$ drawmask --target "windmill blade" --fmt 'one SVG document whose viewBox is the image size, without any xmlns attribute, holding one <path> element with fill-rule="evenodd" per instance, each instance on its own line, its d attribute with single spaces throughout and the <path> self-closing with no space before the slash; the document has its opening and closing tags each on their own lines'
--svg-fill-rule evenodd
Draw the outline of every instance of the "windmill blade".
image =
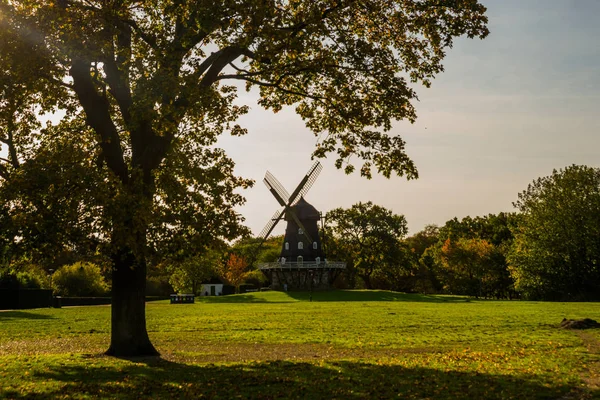
<svg viewBox="0 0 600 400">
<path fill-rule="evenodd" d="M 277 224 L 282 218 L 285 212 L 285 209 L 284 209 L 280 211 L 276 211 L 273 216 L 266 225 L 260 233 L 258 237 L 262 239 L 261 244 L 266 240 Z"/>
<path fill-rule="evenodd" d="M 322 169 L 322 166 L 319 161 L 316 161 L 299 184 L 290 197 L 290 205 L 295 204 L 301 197 L 305 195 L 312 186 L 313 185 Z"/>
<path fill-rule="evenodd" d="M 269 220 L 267 224 L 261 231 L 257 237 L 261 240 L 256 247 L 255 245 L 254 251 L 251 253 L 250 258 L 249 265 L 253 265 L 257 259 L 259 255 L 260 250 L 270 234 L 273 230 L 277 224 L 282 218 L 284 214 L 286 209 L 285 208 L 280 211 L 276 211 L 273 215 L 273 217 Z"/>
<path fill-rule="evenodd" d="M 311 238 L 306 229 L 297 216 L 294 210 L 290 208 L 288 211 L 288 215 L 290 215 L 300 229 L 302 229 L 303 234 L 308 240 L 309 244 L 312 244 L 313 242 L 312 238 Z"/>
<path fill-rule="evenodd" d="M 267 170 L 265 177 L 263 181 L 268 188 L 280 204 L 282 206 L 288 205 L 289 199 L 289 193 L 285 189 L 281 183 Z"/>
</svg>

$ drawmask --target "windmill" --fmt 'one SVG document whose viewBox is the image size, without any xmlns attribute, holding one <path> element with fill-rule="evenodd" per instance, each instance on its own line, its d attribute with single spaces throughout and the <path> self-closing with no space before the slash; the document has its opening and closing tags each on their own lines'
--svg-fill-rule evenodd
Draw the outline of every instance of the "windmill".
<svg viewBox="0 0 600 400">
<path fill-rule="evenodd" d="M 263 242 L 267 239 L 280 220 L 284 219 L 290 219 L 294 221 L 298 228 L 302 230 L 303 234 L 309 243 L 313 242 L 311 235 L 302 222 L 298 217 L 296 210 L 293 206 L 300 201 L 312 186 L 316 180 L 319 174 L 322 169 L 322 165 L 317 161 L 312 166 L 290 196 L 281 183 L 267 170 L 263 181 L 269 190 L 283 208 L 275 212 L 272 217 L 259 235 Z"/>
<path fill-rule="evenodd" d="M 277 262 L 259 264 L 259 268 L 270 280 L 274 289 L 288 288 L 293 289 L 312 289 L 313 285 L 324 288 L 329 286 L 345 266 L 345 263 L 335 263 L 327 262 L 323 251 L 319 233 L 318 224 L 321 218 L 320 213 L 303 198 L 313 185 L 322 169 L 322 165 L 317 160 L 290 195 L 279 181 L 268 170 L 263 181 L 281 207 L 273 215 L 259 235 L 262 245 L 267 239 L 282 218 L 287 221 L 286 231 L 280 257 Z"/>
</svg>

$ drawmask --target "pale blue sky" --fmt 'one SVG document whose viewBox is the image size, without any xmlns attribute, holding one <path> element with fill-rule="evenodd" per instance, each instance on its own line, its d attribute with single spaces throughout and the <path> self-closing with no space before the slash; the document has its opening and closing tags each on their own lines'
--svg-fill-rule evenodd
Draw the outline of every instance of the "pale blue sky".
<svg viewBox="0 0 600 400">
<path fill-rule="evenodd" d="M 307 196 L 307 200 L 324 212 L 336 207 L 348 207 L 357 202 L 370 200 L 406 216 L 411 234 L 431 223 L 442 224 L 450 218 L 481 215 L 513 210 L 512 201 L 534 179 L 573 163 L 599 166 L 600 122 L 598 118 L 600 102 L 600 24 L 596 23 L 600 12 L 600 0 L 483 0 L 488 9 L 490 36 L 484 40 L 459 39 L 448 53 L 445 63 L 446 71 L 435 80 L 431 89 L 417 88 L 421 102 L 416 104 L 419 118 L 415 125 L 398 122 L 391 133 L 400 135 L 407 141 L 407 152 L 416 163 L 421 177 L 413 182 L 401 178 L 365 180 L 356 174 L 347 176 L 332 166 L 333 160 L 325 160 L 323 172 Z M 292 110 L 272 114 L 253 105 L 250 114 L 241 121 L 251 132 L 244 138 L 223 138 L 221 143 L 237 164 L 237 173 L 257 181 L 256 187 L 245 192 L 248 202 L 240 210 L 256 235 L 278 207 L 276 201 L 261 182 L 267 168 L 291 191 L 311 165 L 310 156 L 315 140 Z M 241 93 L 241 101 L 256 104 L 253 94 Z"/>
</svg>

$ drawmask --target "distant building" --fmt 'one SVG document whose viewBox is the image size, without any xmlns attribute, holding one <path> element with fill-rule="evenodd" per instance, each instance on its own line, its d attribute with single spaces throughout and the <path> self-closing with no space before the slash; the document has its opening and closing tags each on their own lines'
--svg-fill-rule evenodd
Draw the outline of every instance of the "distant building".
<svg viewBox="0 0 600 400">
<path fill-rule="evenodd" d="M 200 296 L 219 296 L 223 295 L 224 284 L 217 278 L 214 278 L 206 283 L 201 283 L 201 289 Z"/>
</svg>

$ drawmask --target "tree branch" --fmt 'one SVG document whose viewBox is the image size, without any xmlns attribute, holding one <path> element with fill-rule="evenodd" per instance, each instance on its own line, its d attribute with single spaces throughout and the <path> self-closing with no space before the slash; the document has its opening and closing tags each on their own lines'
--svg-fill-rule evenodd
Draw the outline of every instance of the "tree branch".
<svg viewBox="0 0 600 400">
<path fill-rule="evenodd" d="M 4 164 L 0 164 L 0 177 L 2 177 L 4 179 L 8 179 L 9 177 L 9 175 L 8 170 Z"/>
<path fill-rule="evenodd" d="M 277 27 L 276 29 L 284 31 L 290 31 L 292 37 L 296 36 L 296 35 L 310 24 L 306 22 L 302 22 L 293 26 L 283 27 Z M 329 14 L 343 7 L 343 5 L 341 2 L 329 8 L 324 10 L 321 15 L 320 21 L 321 21 L 327 18 Z"/>
<path fill-rule="evenodd" d="M 206 73 L 200 82 L 200 86 L 204 87 L 208 87 L 218 80 L 219 80 L 219 74 L 223 69 L 226 66 L 237 58 L 244 53 L 244 49 L 240 47 L 236 46 L 229 46 L 216 53 L 212 54 L 218 54 L 213 60 L 208 69 Z"/>
<path fill-rule="evenodd" d="M 117 130 L 112 120 L 110 112 L 110 105 L 106 97 L 99 94 L 94 86 L 90 72 L 91 62 L 80 59 L 73 59 L 70 73 L 74 81 L 73 88 L 86 114 L 86 118 L 88 123 L 101 138 L 100 145 L 107 165 L 123 183 L 127 183 L 129 179 L 128 174 L 128 170 L 124 160 L 124 155 Z"/>
<path fill-rule="evenodd" d="M 143 31 L 136 21 L 128 18 L 121 18 L 113 17 L 115 22 L 118 24 L 125 23 L 131 28 L 135 30 L 136 32 L 142 39 L 147 44 L 155 51 L 160 51 L 157 38 Z M 75 7 L 84 10 L 91 11 L 96 13 L 103 14 L 103 10 L 99 8 L 92 5 L 84 5 L 79 2 L 77 2 L 70 0 L 61 0 L 61 2 L 72 7 Z"/>
<path fill-rule="evenodd" d="M 134 20 L 127 19 L 120 20 L 127 24 L 141 37 L 143 41 L 147 44 L 154 50 L 158 52 L 160 49 L 158 43 L 157 38 L 144 32 Z"/>
<path fill-rule="evenodd" d="M 117 50 L 117 55 L 115 60 L 115 49 L 113 44 L 111 53 L 105 57 L 104 64 L 104 68 L 106 75 L 106 80 L 110 87 L 110 91 L 116 100 L 124 120 L 126 124 L 130 124 L 131 120 L 130 108 L 133 102 L 131 95 L 131 91 L 128 76 L 128 68 L 126 65 L 129 60 L 129 55 L 131 52 L 131 30 L 129 26 L 123 24 L 117 36 L 117 42 L 119 46 Z"/>
<path fill-rule="evenodd" d="M 231 74 L 227 75 L 219 75 L 216 80 L 228 79 L 232 79 L 243 80 L 259 86 L 273 87 L 287 94 L 296 95 L 312 99 L 315 100 L 324 101 L 328 100 L 325 97 L 317 96 L 304 92 L 296 91 L 284 88 L 279 85 L 281 78 L 277 83 L 265 82 L 250 78 L 243 75 L 235 74 Z"/>
</svg>

